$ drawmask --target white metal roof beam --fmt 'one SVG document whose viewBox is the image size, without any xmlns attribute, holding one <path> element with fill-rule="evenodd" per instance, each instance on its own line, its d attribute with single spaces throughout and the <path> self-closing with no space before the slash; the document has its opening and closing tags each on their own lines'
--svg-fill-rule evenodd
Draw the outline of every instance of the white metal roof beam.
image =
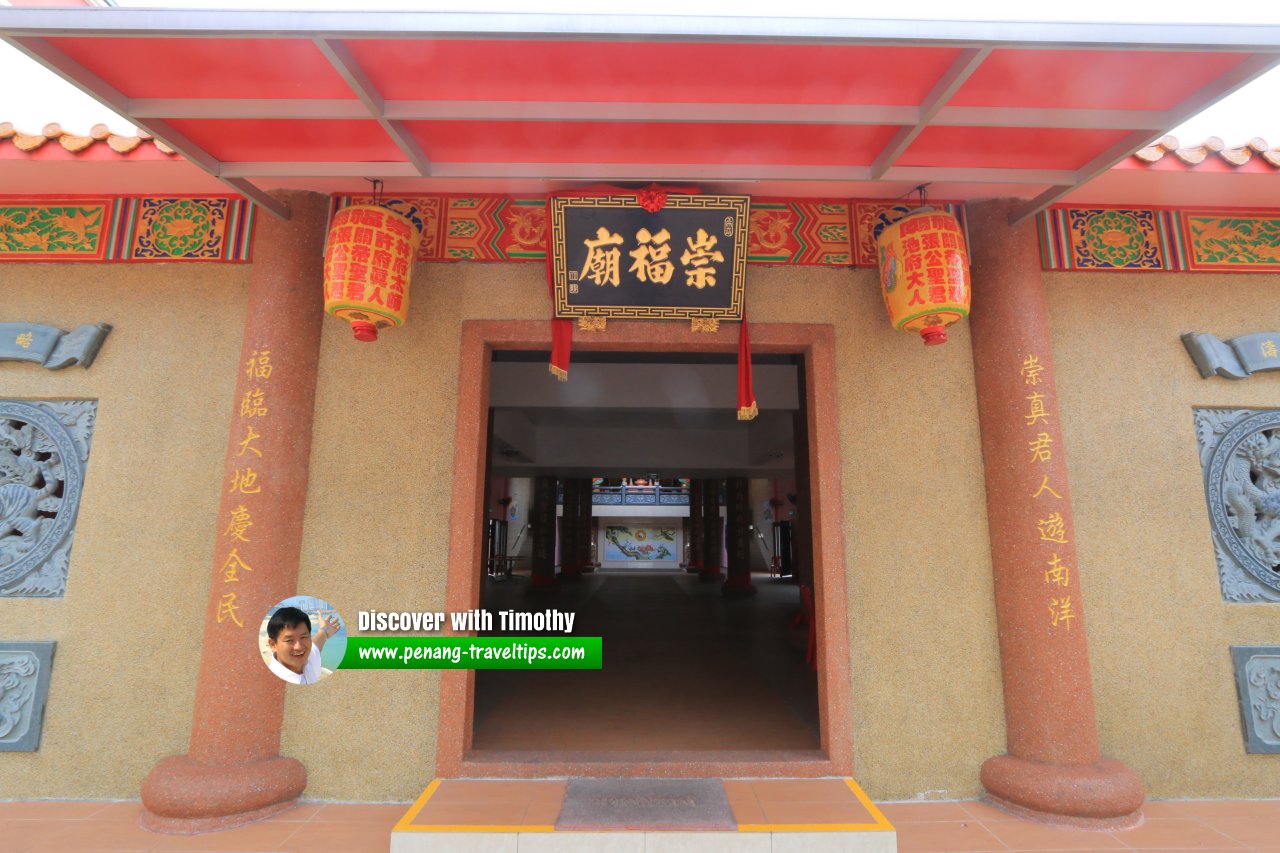
<svg viewBox="0 0 1280 853">
<path fill-rule="evenodd" d="M 937 82 L 922 103 L 919 120 L 914 126 L 900 128 L 873 162 L 871 168 L 872 178 L 879 179 L 892 166 L 987 57 L 992 51 L 992 47 L 965 49 L 957 58 Z"/>
<path fill-rule="evenodd" d="M 601 121 L 864 125 L 918 125 L 922 110 L 915 106 L 827 104 L 756 104 L 617 102 L 554 102 L 451 100 L 387 100 L 382 103 L 382 116 L 395 121 Z M 144 118 L 227 119 L 361 119 L 370 117 L 369 109 L 356 99 L 137 99 L 129 100 L 130 114 Z M 1166 110 L 1056 109 L 1000 107 L 943 107 L 930 122 L 935 126 L 1008 127 L 1165 130 L 1171 127 Z"/>
<path fill-rule="evenodd" d="M 781 166 L 752 164 L 592 163 L 454 163 L 435 162 L 431 178 L 512 179 L 631 181 L 697 180 L 710 181 L 785 181 L 864 182 L 872 180 L 868 166 Z M 421 177 L 410 163 L 354 161 L 350 162 L 239 162 L 223 164 L 223 175 L 228 177 L 286 179 L 291 178 L 364 177 L 374 172 L 388 178 L 410 178 Z M 901 182 L 913 181 L 999 183 L 1037 187 L 1057 184 L 1072 179 L 1072 171 L 985 168 L 894 167 L 882 180 Z"/>
<path fill-rule="evenodd" d="M 186 159 L 281 219 L 289 219 L 288 206 L 246 181 L 231 183 L 221 177 L 221 162 L 161 119 L 140 119 L 130 114 L 128 99 L 118 90 L 44 39 L 36 38 L 17 38 L 0 36 L 4 40 L 34 60 L 42 64 L 79 89 L 102 103 L 148 133 L 160 140 Z"/>
<path fill-rule="evenodd" d="M 753 41 L 850 44 L 1071 49 L 1271 51 L 1280 48 L 1280 25 L 899 20 L 787 17 L 502 13 L 359 11 L 261 11 L 190 9 L 90 9 L 0 8 L 0 32 L 18 36 L 52 37 L 57 35 L 155 37 L 179 36 L 296 38 L 458 38 L 598 40 Z"/>
<path fill-rule="evenodd" d="M 313 41 L 367 109 L 370 116 L 374 118 L 407 159 L 422 176 L 429 176 L 431 168 L 429 159 L 401 122 L 386 118 L 384 111 L 384 102 L 376 88 L 345 45 L 340 42 L 317 37 Z"/>
<path fill-rule="evenodd" d="M 1089 181 L 1104 173 L 1125 158 L 1158 139 L 1162 134 L 1144 130 L 1134 132 L 1093 158 L 1076 172 L 1073 180 L 1051 187 L 1010 214 L 1010 225 L 1016 225 L 1033 216 Z M 1280 64 L 1280 54 L 1250 56 L 1200 89 L 1169 111 L 1169 129 L 1175 127 Z"/>
</svg>

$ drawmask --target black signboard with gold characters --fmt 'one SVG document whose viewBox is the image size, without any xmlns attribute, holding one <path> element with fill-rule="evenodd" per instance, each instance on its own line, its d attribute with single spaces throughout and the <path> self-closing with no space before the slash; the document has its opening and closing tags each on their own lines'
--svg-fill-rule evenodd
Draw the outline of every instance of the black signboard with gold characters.
<svg viewBox="0 0 1280 853">
<path fill-rule="evenodd" d="M 642 208 L 635 193 L 592 196 L 560 196 L 551 198 L 551 269 L 556 317 L 741 320 L 744 300 L 749 196 L 667 195 L 663 206 L 654 213 Z"/>
</svg>

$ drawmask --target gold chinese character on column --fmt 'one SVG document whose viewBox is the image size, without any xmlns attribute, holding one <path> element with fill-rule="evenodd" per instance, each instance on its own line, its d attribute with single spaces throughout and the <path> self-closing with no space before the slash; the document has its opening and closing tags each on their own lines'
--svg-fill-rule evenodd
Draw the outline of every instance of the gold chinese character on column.
<svg viewBox="0 0 1280 853">
<path fill-rule="evenodd" d="M 1068 631 L 1070 628 L 1070 621 L 1076 617 L 1072 609 L 1071 596 L 1066 596 L 1059 598 L 1052 598 L 1049 603 L 1049 607 L 1051 615 L 1051 624 L 1053 627 L 1064 626 Z"/>
<path fill-rule="evenodd" d="M 265 396 L 263 391 L 259 387 L 245 392 L 240 408 L 240 415 L 243 417 L 262 417 L 267 415 L 268 411 L 265 405 Z"/>
<path fill-rule="evenodd" d="M 1048 476 L 1047 474 L 1042 478 L 1042 482 L 1040 486 L 1032 496 L 1032 498 L 1038 498 L 1043 492 L 1047 491 L 1057 499 L 1062 499 L 1061 495 L 1051 488 L 1048 482 Z"/>
<path fill-rule="evenodd" d="M 271 363 L 269 350 L 254 350 L 246 363 L 246 374 L 249 379 L 258 379 L 265 380 L 270 378 L 273 368 Z"/>
<path fill-rule="evenodd" d="M 249 510 L 243 504 L 231 510 L 229 523 L 223 535 L 242 541 L 248 542 L 246 534 L 248 529 L 253 524 Z"/>
<path fill-rule="evenodd" d="M 255 432 L 250 425 L 246 425 L 247 434 L 245 438 L 239 442 L 240 451 L 236 456 L 242 456 L 247 452 L 252 452 L 261 458 L 263 453 L 258 449 L 252 446 L 252 442 L 262 436 Z"/>
<path fill-rule="evenodd" d="M 257 484 L 258 474 L 251 467 L 247 467 L 243 472 L 237 468 L 233 475 L 233 480 L 230 488 L 229 493 L 256 494 L 261 492 L 261 486 Z"/>
<path fill-rule="evenodd" d="M 620 250 L 616 247 L 623 243 L 623 239 L 618 233 L 610 233 L 604 226 L 597 229 L 596 239 L 587 239 L 583 241 L 589 251 L 579 278 L 590 279 L 600 287 L 607 283 L 617 287 L 620 283 Z"/>
<path fill-rule="evenodd" d="M 1052 437 L 1047 433 L 1041 431 L 1036 438 L 1028 442 L 1028 446 L 1032 456 L 1032 461 L 1046 462 L 1052 459 L 1052 455 L 1050 446 L 1053 442 Z"/>
<path fill-rule="evenodd" d="M 1043 421 L 1047 423 L 1048 417 L 1044 402 L 1045 396 L 1036 391 L 1024 398 L 1031 402 L 1029 413 L 1025 415 L 1027 425 L 1032 426 Z"/>
<path fill-rule="evenodd" d="M 222 623 L 225 619 L 229 619 L 239 626 L 243 628 L 243 623 L 237 613 L 238 607 L 235 603 L 237 597 L 235 592 L 227 592 L 220 598 L 216 619 L 217 623 Z"/>
<path fill-rule="evenodd" d="M 239 582 L 240 578 L 238 573 L 242 570 L 245 571 L 252 571 L 252 568 L 239 557 L 237 549 L 233 548 L 222 566 L 220 570 L 223 574 L 223 583 Z"/>
<path fill-rule="evenodd" d="M 18 334 L 15 340 L 16 345 L 24 349 L 29 349 L 33 341 L 33 332 L 28 331 Z"/>
<path fill-rule="evenodd" d="M 1021 370 L 1021 374 L 1024 378 L 1024 383 L 1030 385 L 1037 385 L 1041 380 L 1041 375 L 1045 369 L 1040 363 L 1037 355 L 1032 354 L 1027 356 L 1023 363 Z"/>
<path fill-rule="evenodd" d="M 1070 583 L 1070 568 L 1067 564 L 1063 563 L 1058 555 L 1054 553 L 1052 558 L 1048 563 L 1048 567 L 1045 572 L 1045 582 L 1063 587 L 1069 587 Z"/>
<path fill-rule="evenodd" d="M 1044 519 L 1039 520 L 1037 524 L 1041 540 L 1056 542 L 1062 544 L 1066 544 L 1065 529 L 1065 521 L 1059 512 L 1054 512 Z"/>
<path fill-rule="evenodd" d="M 635 234 L 639 247 L 627 254 L 635 260 L 628 272 L 634 272 L 642 283 L 647 281 L 660 284 L 669 284 L 674 272 L 674 266 L 669 259 L 671 247 L 668 243 L 671 234 L 664 228 L 653 235 L 647 228 L 642 228 Z"/>
</svg>

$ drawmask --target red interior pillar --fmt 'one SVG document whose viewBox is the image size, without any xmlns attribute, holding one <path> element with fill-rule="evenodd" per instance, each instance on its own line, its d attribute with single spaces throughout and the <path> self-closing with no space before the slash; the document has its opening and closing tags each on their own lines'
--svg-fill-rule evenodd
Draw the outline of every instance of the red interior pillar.
<svg viewBox="0 0 1280 853">
<path fill-rule="evenodd" d="M 689 545 L 688 550 L 689 558 L 686 570 L 691 573 L 699 573 L 703 567 L 704 531 L 703 508 L 703 496 L 706 482 L 701 478 L 690 479 L 689 502 Z"/>
<path fill-rule="evenodd" d="M 721 580 L 722 574 L 723 522 L 720 513 L 720 479 L 705 479 L 703 483 L 703 564 L 699 572 L 700 580 L 705 581 Z"/>
<path fill-rule="evenodd" d="M 532 504 L 529 515 L 529 527 L 531 543 L 531 589 L 554 589 L 557 585 L 555 570 L 555 556 L 557 536 L 556 499 L 557 481 L 555 477 L 539 476 L 534 478 Z"/>
<path fill-rule="evenodd" d="M 300 762 L 279 755 L 285 684 L 264 666 L 258 644 L 260 626 L 269 608 L 296 591 L 323 309 L 322 261 L 328 198 L 316 193 L 284 192 L 276 194 L 292 211 L 288 222 L 265 215 L 258 216 L 252 269 L 218 518 L 212 576 L 206 611 L 189 753 L 161 759 L 142 784 L 143 823 L 156 830 L 186 833 L 229 828 L 288 808 L 306 786 L 306 770 Z"/>
<path fill-rule="evenodd" d="M 754 595 L 757 591 L 752 582 L 750 568 L 750 550 L 752 546 L 752 518 L 748 478 L 735 477 L 726 479 L 726 521 L 725 528 L 728 559 L 726 580 L 721 592 L 726 596 L 735 597 Z"/>
<path fill-rule="evenodd" d="M 567 582 L 577 582 L 581 580 L 582 567 L 580 557 L 579 537 L 581 533 L 581 524 L 580 520 L 582 479 L 578 478 L 567 478 L 562 481 L 563 491 L 563 511 L 561 528 L 560 565 L 560 579 Z"/>
<path fill-rule="evenodd" d="M 967 204 L 973 279 L 972 345 L 984 464 L 1007 731 L 1007 753 L 983 763 L 981 782 L 996 801 L 1035 814 L 1123 824 L 1133 820 L 1144 799 L 1142 782 L 1125 764 L 1100 756 L 1065 453 L 1035 223 L 1031 219 L 1011 228 L 1008 217 L 1019 201 L 1006 199 Z"/>
</svg>

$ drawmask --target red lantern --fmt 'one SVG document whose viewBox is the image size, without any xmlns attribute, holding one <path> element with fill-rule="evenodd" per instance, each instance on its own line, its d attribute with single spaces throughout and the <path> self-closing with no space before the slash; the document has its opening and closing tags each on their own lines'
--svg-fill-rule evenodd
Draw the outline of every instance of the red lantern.
<svg viewBox="0 0 1280 853">
<path fill-rule="evenodd" d="M 956 218 L 948 212 L 922 207 L 884 229 L 876 240 L 882 291 L 891 322 L 899 331 L 919 332 L 927 345 L 946 343 L 945 327 L 968 315 L 970 302 L 969 258 L 963 233 Z"/>
<path fill-rule="evenodd" d="M 326 245 L 324 265 L 325 312 L 351 322 L 356 339 L 362 341 L 376 341 L 378 330 L 403 325 L 408 313 L 410 280 L 420 237 L 419 229 L 409 219 L 384 207 L 364 204 L 347 207 L 337 212 L 331 222 Z"/>
</svg>

